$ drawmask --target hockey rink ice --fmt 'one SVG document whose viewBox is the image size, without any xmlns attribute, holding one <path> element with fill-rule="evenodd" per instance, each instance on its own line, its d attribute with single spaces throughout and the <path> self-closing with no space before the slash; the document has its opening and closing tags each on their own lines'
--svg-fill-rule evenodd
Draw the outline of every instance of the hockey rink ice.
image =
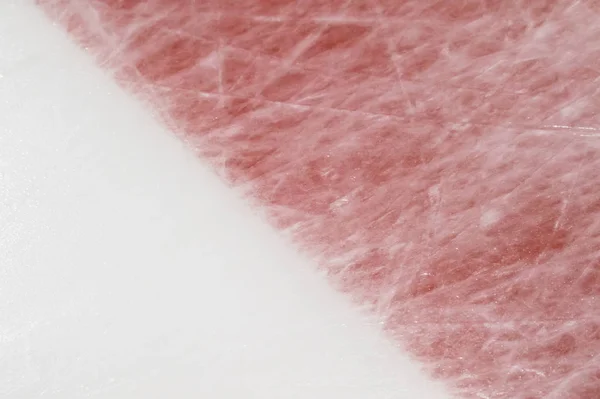
<svg viewBox="0 0 600 399">
<path fill-rule="evenodd" d="M 0 398 L 154 398 L 597 399 L 600 395 L 600 27 L 598 1 L 394 0 L 5 0 L 0 6 Z"/>
</svg>

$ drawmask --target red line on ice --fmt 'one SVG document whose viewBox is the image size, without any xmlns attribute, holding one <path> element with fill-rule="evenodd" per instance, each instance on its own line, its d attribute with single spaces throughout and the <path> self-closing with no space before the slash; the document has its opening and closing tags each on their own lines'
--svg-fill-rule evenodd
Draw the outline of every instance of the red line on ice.
<svg viewBox="0 0 600 399">
<path fill-rule="evenodd" d="M 129 0 L 39 0 L 41 6 L 72 33 L 125 86 L 152 104 L 172 129 L 182 135 L 234 185 L 247 185 L 253 198 L 268 211 L 274 225 L 292 231 L 299 245 L 316 256 L 338 287 L 386 317 L 389 332 L 432 371 L 465 397 L 512 398 L 600 398 L 600 145 L 600 35 L 598 2 L 523 1 L 345 0 L 213 0 L 209 1 Z"/>
</svg>

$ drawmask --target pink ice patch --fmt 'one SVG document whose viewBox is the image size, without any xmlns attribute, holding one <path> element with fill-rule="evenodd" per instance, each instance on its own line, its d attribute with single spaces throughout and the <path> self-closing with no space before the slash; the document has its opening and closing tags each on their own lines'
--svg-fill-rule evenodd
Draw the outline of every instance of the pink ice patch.
<svg viewBox="0 0 600 399">
<path fill-rule="evenodd" d="M 121 84 L 150 104 L 166 123 L 233 185 L 243 187 L 255 203 L 267 212 L 274 225 L 292 234 L 298 246 L 317 258 L 336 286 L 384 317 L 388 333 L 463 398 L 516 398 L 595 399 L 600 398 L 600 67 L 600 6 L 598 1 L 503 0 L 211 0 L 207 1 L 133 0 L 37 0 L 52 18 L 60 22 Z"/>
</svg>

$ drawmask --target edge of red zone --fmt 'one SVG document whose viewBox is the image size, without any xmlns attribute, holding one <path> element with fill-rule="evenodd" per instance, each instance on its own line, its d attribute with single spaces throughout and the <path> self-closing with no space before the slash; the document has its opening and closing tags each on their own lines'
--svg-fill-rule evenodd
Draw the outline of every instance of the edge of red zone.
<svg viewBox="0 0 600 399">
<path fill-rule="evenodd" d="M 536 134 L 505 129 L 519 148 L 560 153 L 554 160 L 523 150 L 505 164 L 490 166 L 505 174 L 517 161 L 524 165 L 523 174 L 504 184 L 514 186 L 514 212 L 482 238 L 472 228 L 481 216 L 467 212 L 477 195 L 468 185 L 478 185 L 492 197 L 506 187 L 495 187 L 495 181 L 466 181 L 484 170 L 483 161 L 471 153 L 438 170 L 429 166 L 441 150 L 429 146 L 439 135 L 441 125 L 432 122 L 431 126 L 401 125 L 407 137 L 401 149 L 396 145 L 398 124 L 391 118 L 362 119 L 347 113 L 300 106 L 290 107 L 245 93 L 243 84 L 267 78 L 269 61 L 239 58 L 229 66 L 239 85 L 226 96 L 216 83 L 215 68 L 198 68 L 175 81 L 168 79 L 204 56 L 219 53 L 219 40 L 163 39 L 163 47 L 153 46 L 153 38 L 161 28 L 182 22 L 166 18 L 139 29 L 125 46 L 123 40 L 137 17 L 128 11 L 140 1 L 118 1 L 36 0 L 52 20 L 58 21 L 121 85 L 159 112 L 164 123 L 182 137 L 232 185 L 244 188 L 277 228 L 291 233 L 296 243 L 320 262 L 338 289 L 347 292 L 359 305 L 367 305 L 384 319 L 388 333 L 428 368 L 433 377 L 445 380 L 465 398 L 540 398 L 544 397 L 595 398 L 600 391 L 600 366 L 584 352 L 587 344 L 592 354 L 600 348 L 600 324 L 585 314 L 599 309 L 591 298 L 598 293 L 600 261 L 595 256 L 599 242 L 582 235 L 600 234 L 585 217 L 600 214 L 600 197 L 589 193 L 593 186 L 580 186 L 580 202 L 566 213 L 560 210 L 565 184 L 551 188 L 546 181 L 569 173 L 567 163 L 587 166 L 579 170 L 581 180 L 597 181 L 594 172 L 600 151 L 565 135 L 548 141 Z M 446 167 L 459 169 L 456 183 L 465 188 L 446 215 L 450 234 L 433 247 L 425 245 L 396 251 L 394 257 L 381 248 L 401 245 L 403 237 L 394 236 L 397 220 L 404 220 L 406 234 L 425 234 L 419 226 L 434 210 L 439 196 L 429 185 L 416 185 L 418 179 L 438 179 Z M 446 138 L 453 152 L 475 147 L 483 133 L 475 124 L 459 135 Z M 554 271 L 561 260 L 572 267 L 565 273 L 548 273 L 538 268 L 546 253 L 564 253 L 565 257 L 542 264 Z M 351 144 L 338 129 L 356 132 L 369 130 L 369 136 Z M 523 188 L 519 183 L 543 164 L 551 166 Z M 515 276 L 535 263 L 537 275 L 515 283 Z M 576 283 L 578 291 L 566 297 L 554 288 Z M 146 12 L 161 15 L 161 1 L 147 1 Z M 363 147 L 336 158 L 336 149 L 343 145 Z M 405 266 L 407 253 L 421 260 L 420 268 Z M 313 122 L 322 135 L 306 135 L 307 123 Z M 466 214 L 463 221 L 452 220 L 452 212 Z M 488 304 L 489 315 L 476 310 L 481 303 Z M 299 72 L 293 85 L 304 83 Z M 570 330 L 564 330 L 567 322 L 577 321 Z M 131 53 L 136 52 L 136 63 L 131 63 Z M 565 215 L 559 224 L 555 214 Z M 535 363 L 535 373 L 526 367 Z"/>
</svg>

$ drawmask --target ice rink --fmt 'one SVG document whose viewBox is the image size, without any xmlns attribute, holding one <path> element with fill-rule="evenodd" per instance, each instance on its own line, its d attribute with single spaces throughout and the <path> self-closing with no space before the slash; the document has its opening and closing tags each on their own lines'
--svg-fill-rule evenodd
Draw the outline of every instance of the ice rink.
<svg viewBox="0 0 600 399">
<path fill-rule="evenodd" d="M 378 320 L 352 305 L 347 298 L 333 289 L 312 263 L 271 227 L 182 143 L 156 121 L 152 111 L 126 93 L 30 1 L 5 0 L 0 3 L 0 397 L 8 399 L 59 398 L 85 398 L 138 399 L 161 398 L 445 399 L 451 397 L 425 376 L 407 354 L 383 336 Z"/>
</svg>

